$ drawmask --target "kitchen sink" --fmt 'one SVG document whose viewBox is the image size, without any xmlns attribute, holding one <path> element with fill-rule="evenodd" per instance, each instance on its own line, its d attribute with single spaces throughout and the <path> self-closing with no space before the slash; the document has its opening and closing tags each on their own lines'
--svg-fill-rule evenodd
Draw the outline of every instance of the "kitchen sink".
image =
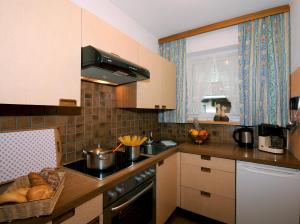
<svg viewBox="0 0 300 224">
<path fill-rule="evenodd" d="M 141 153 L 148 155 L 156 155 L 160 153 L 165 151 L 171 147 L 174 147 L 172 146 L 167 146 L 163 144 L 160 142 L 154 142 L 153 144 L 149 145 L 142 145 L 141 148 Z"/>
</svg>

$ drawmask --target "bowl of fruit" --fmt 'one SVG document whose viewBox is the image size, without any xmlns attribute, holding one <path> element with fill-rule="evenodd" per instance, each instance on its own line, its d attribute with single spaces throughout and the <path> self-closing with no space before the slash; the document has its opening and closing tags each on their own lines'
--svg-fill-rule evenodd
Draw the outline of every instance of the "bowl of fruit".
<svg viewBox="0 0 300 224">
<path fill-rule="evenodd" d="M 189 134 L 195 144 L 202 144 L 207 140 L 209 135 L 207 130 L 190 129 L 189 132 Z"/>
</svg>

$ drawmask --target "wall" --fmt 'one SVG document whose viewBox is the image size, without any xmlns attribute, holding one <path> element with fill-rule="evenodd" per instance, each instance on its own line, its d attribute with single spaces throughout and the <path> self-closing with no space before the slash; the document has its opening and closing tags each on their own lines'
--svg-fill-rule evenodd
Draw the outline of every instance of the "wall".
<svg viewBox="0 0 300 224">
<path fill-rule="evenodd" d="M 290 13 L 291 23 L 291 71 L 294 72 L 300 65 L 300 19 L 300 1 L 298 0 L 292 0 L 291 5 L 290 3 L 291 9 Z"/>
<path fill-rule="evenodd" d="M 82 149 L 95 147 L 98 143 L 110 147 L 117 145 L 117 137 L 128 134 L 138 134 L 140 135 L 144 133 L 147 135 L 153 130 L 154 138 L 159 138 L 158 114 L 154 111 L 148 110 L 132 110 L 116 109 L 115 87 L 86 82 L 81 82 L 81 100 L 82 110 L 80 116 L 4 116 L 0 117 L 0 131 L 4 131 L 25 129 L 46 128 L 59 128 L 61 133 L 63 153 L 63 163 L 71 162 L 78 159 L 82 158 Z"/>
<path fill-rule="evenodd" d="M 226 47 L 239 44 L 238 43 L 238 26 L 232 26 L 230 27 L 213 31 L 187 38 L 186 48 L 187 54 L 193 52 L 210 50 L 218 48 Z"/>
<path fill-rule="evenodd" d="M 94 14 L 106 22 L 115 27 L 124 33 L 131 37 L 137 41 L 141 44 L 149 48 L 155 52 L 158 52 L 158 39 L 145 29 L 141 26 L 134 20 L 123 12 L 121 10 L 108 0 L 70 0 L 72 1 L 81 7 L 86 9 Z"/>
</svg>

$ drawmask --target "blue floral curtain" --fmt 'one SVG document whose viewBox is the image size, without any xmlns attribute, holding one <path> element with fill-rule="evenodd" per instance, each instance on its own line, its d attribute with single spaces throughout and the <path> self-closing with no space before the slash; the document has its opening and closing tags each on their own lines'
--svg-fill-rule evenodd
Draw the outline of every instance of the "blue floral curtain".
<svg viewBox="0 0 300 224">
<path fill-rule="evenodd" d="M 176 65 L 176 110 L 164 111 L 159 113 L 159 122 L 166 123 L 186 123 L 187 100 L 186 102 L 187 93 L 187 89 L 186 66 L 186 39 L 181 39 L 176 41 L 160 44 L 159 48 L 161 56 L 167 59 Z"/>
<path fill-rule="evenodd" d="M 290 66 L 289 63 L 289 42 L 290 38 L 289 31 L 289 13 L 284 13 L 260 19 L 245 23 L 239 25 L 239 65 L 241 118 L 240 121 L 242 125 L 257 125 L 263 123 L 276 124 L 284 127 L 288 123 L 289 81 Z"/>
</svg>

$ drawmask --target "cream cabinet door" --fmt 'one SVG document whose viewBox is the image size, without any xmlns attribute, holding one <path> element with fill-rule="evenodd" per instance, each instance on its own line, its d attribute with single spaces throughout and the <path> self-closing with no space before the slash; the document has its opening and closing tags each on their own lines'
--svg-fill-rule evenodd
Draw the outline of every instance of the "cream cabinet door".
<svg viewBox="0 0 300 224">
<path fill-rule="evenodd" d="M 103 195 L 101 194 L 75 208 L 75 215 L 66 220 L 61 223 L 64 224 L 71 224 L 88 223 L 93 220 L 99 217 L 99 224 L 103 223 L 102 219 L 103 209 Z"/>
<path fill-rule="evenodd" d="M 0 26 L 1 30 L 0 41 L 1 50 L 0 55 L 2 77 L 0 84 L 0 103 L 5 104 L 57 105 L 60 99 L 73 99 L 77 101 L 78 106 L 80 103 L 80 74 L 81 18 L 81 9 L 69 1 L 65 0 L 41 1 L 35 0 L 20 1 L 16 0 L 0 1 Z"/>
<path fill-rule="evenodd" d="M 176 109 L 176 68 L 175 64 L 172 63 L 167 60 L 162 58 L 161 61 L 161 79 L 162 77 L 161 86 L 161 94 L 162 100 L 161 105 L 162 103 L 162 108 L 171 109 Z"/>
<path fill-rule="evenodd" d="M 144 47 L 140 46 L 139 49 L 139 62 L 140 66 L 142 66 L 146 68 L 150 71 L 150 79 L 145 80 L 137 82 L 137 108 L 146 108 L 153 109 L 157 107 L 160 107 L 161 103 L 161 94 L 162 96 L 161 89 L 161 68 L 160 57 L 156 54 L 150 50 Z"/>
<path fill-rule="evenodd" d="M 82 46 L 86 46 L 90 45 L 96 48 L 119 56 L 129 61 L 138 64 L 138 44 L 137 42 L 120 31 L 86 10 L 82 9 Z"/>
<path fill-rule="evenodd" d="M 177 153 L 159 162 L 157 165 L 156 182 L 156 224 L 162 224 L 166 221 L 176 208 L 177 204 Z"/>
</svg>

